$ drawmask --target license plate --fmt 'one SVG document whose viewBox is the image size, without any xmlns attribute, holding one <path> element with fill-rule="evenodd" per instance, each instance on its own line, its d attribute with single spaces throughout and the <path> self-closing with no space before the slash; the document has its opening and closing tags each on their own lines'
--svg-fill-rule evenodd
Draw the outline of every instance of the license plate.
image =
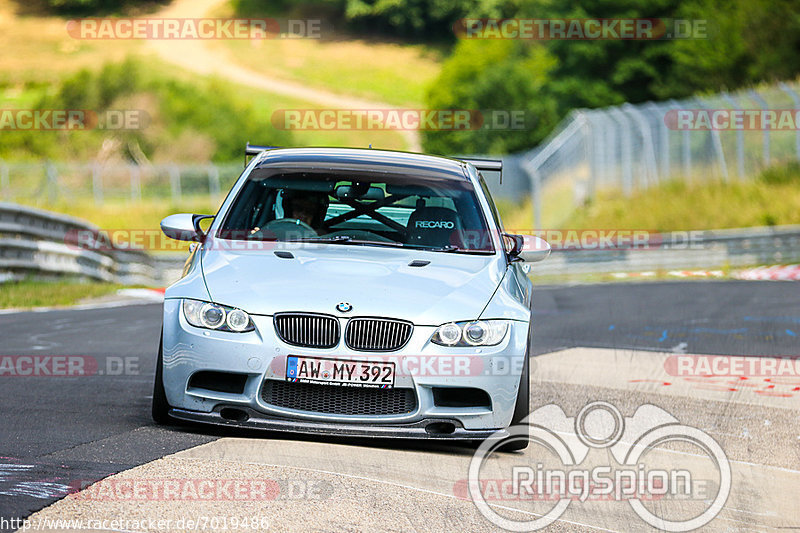
<svg viewBox="0 0 800 533">
<path fill-rule="evenodd" d="M 383 388 L 393 388 L 395 375 L 395 362 L 380 362 L 297 356 L 288 356 L 286 370 L 286 380 L 290 382 L 305 383 L 316 383 L 345 386 Z"/>
</svg>

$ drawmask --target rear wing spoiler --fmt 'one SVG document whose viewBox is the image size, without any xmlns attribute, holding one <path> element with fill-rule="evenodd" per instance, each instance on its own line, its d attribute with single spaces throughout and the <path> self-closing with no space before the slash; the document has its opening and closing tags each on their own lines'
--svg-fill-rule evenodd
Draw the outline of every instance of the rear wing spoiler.
<svg viewBox="0 0 800 533">
<path fill-rule="evenodd" d="M 503 168 L 503 164 L 502 160 L 476 159 L 461 159 L 461 160 L 474 166 L 479 170 L 484 171 L 499 171 L 501 172 Z"/>
<path fill-rule="evenodd" d="M 461 161 L 471 164 L 479 171 L 493 171 L 500 172 L 500 184 L 502 184 L 502 176 L 503 164 L 502 160 L 478 159 L 461 159 Z"/>
<path fill-rule="evenodd" d="M 251 145 L 248 141 L 246 144 L 245 151 L 244 165 L 247 166 L 248 158 L 250 156 L 254 156 L 266 150 L 274 149 L 280 147 L 274 146 Z"/>
<path fill-rule="evenodd" d="M 248 141 L 245 150 L 245 155 L 247 156 L 256 155 L 263 151 L 271 149 L 280 148 L 276 146 L 271 146 L 251 145 Z"/>
<path fill-rule="evenodd" d="M 478 159 L 461 159 L 461 161 L 471 164 L 480 171 L 495 171 L 500 172 L 500 183 L 502 183 L 502 174 L 503 164 L 502 160 Z M 274 149 L 281 147 L 273 146 L 252 145 L 247 141 L 245 149 L 245 166 L 247 165 L 247 156 L 254 156 L 266 150 Z"/>
</svg>

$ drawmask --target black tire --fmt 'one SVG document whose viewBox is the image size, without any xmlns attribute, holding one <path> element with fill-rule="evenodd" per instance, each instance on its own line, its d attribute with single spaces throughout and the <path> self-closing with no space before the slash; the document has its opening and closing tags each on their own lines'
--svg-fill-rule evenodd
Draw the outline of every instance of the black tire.
<svg viewBox="0 0 800 533">
<path fill-rule="evenodd" d="M 529 370 L 530 350 L 526 353 L 523 364 L 515 407 L 514 413 L 512 417 L 511 426 L 516 425 L 522 422 L 530 413 L 530 372 Z"/>
<path fill-rule="evenodd" d="M 159 425 L 167 425 L 174 421 L 168 414 L 170 409 L 165 393 L 163 381 L 163 337 L 159 345 L 159 349 L 156 366 L 153 395 L 152 404 L 152 417 L 155 423 Z"/>
<path fill-rule="evenodd" d="M 527 417 L 530 411 L 530 385 L 529 362 L 529 354 L 526 353 L 526 357 L 523 366 L 517 398 L 514 413 L 512 417 L 511 426 L 515 426 L 521 423 L 522 420 Z M 521 436 L 514 436 L 499 446 L 497 451 L 507 452 L 518 451 L 526 449 L 529 444 L 529 438 Z"/>
<path fill-rule="evenodd" d="M 520 424 L 530 413 L 530 376 L 529 363 L 531 355 L 531 329 L 529 326 L 528 339 L 528 343 L 523 364 L 515 407 L 510 426 L 514 426 Z M 517 436 L 498 447 L 498 450 L 506 452 L 523 450 L 529 446 L 529 438 Z"/>
</svg>

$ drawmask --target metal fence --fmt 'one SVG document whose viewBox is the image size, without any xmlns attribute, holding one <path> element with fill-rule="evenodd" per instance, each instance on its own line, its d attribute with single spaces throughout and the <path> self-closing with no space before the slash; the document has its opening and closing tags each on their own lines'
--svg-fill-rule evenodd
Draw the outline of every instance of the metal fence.
<svg viewBox="0 0 800 533">
<path fill-rule="evenodd" d="M 617 247 L 585 246 L 555 246 L 549 258 L 533 267 L 532 272 L 535 276 L 562 276 L 649 271 L 664 272 L 687 269 L 736 269 L 761 265 L 800 263 L 800 225 L 784 226 L 665 233 L 648 235 L 646 242 L 635 245 Z"/>
<path fill-rule="evenodd" d="M 615 190 L 627 196 L 667 180 L 745 180 L 772 164 L 800 159 L 800 105 L 799 84 L 781 84 L 729 94 L 725 93 L 680 100 L 634 105 L 627 103 L 620 106 L 591 110 L 574 110 L 539 147 L 525 154 L 523 165 L 530 177 L 534 203 L 534 223 L 536 228 L 564 222 L 575 208 L 585 205 L 600 189 Z M 712 127 L 705 127 L 710 117 Z"/>
<path fill-rule="evenodd" d="M 150 165 L 59 162 L 48 161 L 38 162 L 7 162 L 0 159 L 0 198 L 5 201 L 28 203 L 34 201 L 46 204 L 88 199 L 98 206 L 107 203 L 134 203 L 153 198 L 167 200 L 175 204 L 190 198 L 208 198 L 212 208 L 216 206 L 244 169 L 241 163 L 192 165 L 177 164 Z"/>
<path fill-rule="evenodd" d="M 505 166 L 502 186 L 493 178 L 487 182 L 496 196 L 516 200 L 530 194 L 534 198 L 534 228 L 557 225 L 566 220 L 574 209 L 585 204 L 600 190 L 611 189 L 626 195 L 668 180 L 740 180 L 753 176 L 771 164 L 800 159 L 800 85 L 781 83 L 770 87 L 659 103 L 631 104 L 592 110 L 574 110 L 541 145 L 526 153 L 503 157 Z M 243 170 L 241 163 L 189 165 L 183 164 L 162 164 L 152 165 L 51 162 L 8 162 L 0 159 L 0 200 L 28 203 L 34 200 L 46 205 L 54 202 L 91 199 L 95 204 L 124 201 L 134 203 L 147 198 L 158 198 L 177 203 L 186 198 L 208 198 L 213 209 Z M 679 111 L 718 111 L 769 112 L 780 110 L 794 110 L 794 126 L 759 129 L 712 128 L 704 129 L 683 128 L 675 120 Z"/>
<path fill-rule="evenodd" d="M 182 164 L 167 164 L 143 166 L 132 164 L 110 164 L 43 161 L 37 162 L 13 162 L 0 159 L 0 201 L 26 203 L 34 202 L 44 206 L 77 200 L 97 205 L 112 204 L 133 204 L 153 198 L 165 200 L 177 206 L 182 200 L 208 198 L 209 209 L 215 209 L 243 170 L 243 163 L 190 165 Z M 487 181 L 494 197 L 511 200 L 517 200 L 530 194 L 530 180 L 521 165 L 524 156 L 518 154 L 503 156 L 504 165 L 502 185 L 493 175 Z M 480 157 L 495 157 L 484 155 Z"/>
<path fill-rule="evenodd" d="M 705 180 L 732 181 L 750 179 L 768 166 L 800 158 L 800 85 L 782 83 L 769 87 L 682 100 L 573 111 L 540 146 L 524 154 L 505 156 L 503 186 L 495 179 L 486 180 L 495 195 L 517 201 L 530 195 L 533 199 L 533 229 L 558 228 L 602 189 L 627 195 L 670 180 L 698 181 Z M 153 199 L 192 209 L 214 210 L 242 171 L 242 163 L 190 165 L 180 164 L 149 165 L 52 162 L 8 162 L 0 159 L 0 201 L 53 205 L 58 203 L 128 205 Z M 59 236 L 24 234 L 23 225 L 44 223 L 48 216 L 40 212 L 22 223 L 23 212 L 11 215 L 11 206 L 5 205 L 0 213 L 0 267 L 14 276 L 36 261 L 38 271 L 71 272 L 97 278 L 139 282 L 161 278 L 164 270 L 173 278 L 181 262 L 173 256 L 156 263 L 142 255 L 124 257 L 121 251 L 103 254 L 66 247 Z M 798 261 L 798 230 L 785 228 L 779 239 L 766 229 L 755 238 L 749 230 L 736 235 L 731 242 L 756 243 L 767 252 L 758 256 L 730 254 L 730 246 L 720 244 L 724 239 L 710 238 L 697 250 L 600 251 L 557 251 L 540 272 L 570 271 L 591 272 L 615 269 L 674 267 L 683 262 L 686 266 L 739 265 L 769 261 Z M 764 117 L 787 109 L 792 120 L 789 125 L 776 122 L 765 127 L 716 127 L 696 120 L 702 113 L 731 116 L 736 109 L 744 116 Z M 144 263 L 142 271 L 127 270 L 139 259 Z M 63 229 L 65 218 L 50 221 Z M 694 120 L 680 123 L 680 113 Z M 717 254 L 712 261 L 708 254 L 712 248 Z M 779 257 L 781 247 L 790 257 Z"/>
</svg>

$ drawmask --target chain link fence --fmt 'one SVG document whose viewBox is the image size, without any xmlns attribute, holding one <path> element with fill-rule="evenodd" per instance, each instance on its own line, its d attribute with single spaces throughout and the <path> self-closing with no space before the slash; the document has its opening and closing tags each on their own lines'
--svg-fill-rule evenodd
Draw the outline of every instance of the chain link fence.
<svg viewBox="0 0 800 533">
<path fill-rule="evenodd" d="M 522 166 L 530 177 L 534 208 L 534 227 L 543 228 L 543 222 L 556 225 L 565 222 L 574 210 L 590 201 L 599 190 L 615 190 L 626 196 L 660 183 L 672 180 L 745 180 L 772 164 L 800 159 L 800 85 L 781 83 L 774 86 L 751 90 L 655 103 L 631 104 L 593 110 L 574 110 L 539 147 L 525 154 Z"/>
<path fill-rule="evenodd" d="M 617 191 L 627 196 L 662 182 L 673 180 L 743 180 L 756 175 L 767 166 L 800 158 L 800 85 L 781 83 L 759 89 L 638 105 L 626 104 L 602 109 L 573 111 L 542 144 L 527 153 L 504 156 L 503 184 L 490 175 L 487 180 L 494 196 L 516 202 L 527 196 L 533 197 L 533 228 L 560 227 L 576 209 L 586 204 L 601 190 Z M 242 163 L 189 165 L 181 164 L 157 164 L 151 165 L 51 162 L 13 162 L 0 160 L 0 201 L 51 205 L 57 202 L 92 201 L 95 205 L 134 203 L 149 199 L 158 199 L 178 205 L 184 200 L 208 201 L 208 209 L 215 209 L 242 171 Z M 742 127 L 732 127 L 731 111 L 741 111 Z M 788 111 L 792 120 L 787 124 L 780 121 L 785 115 Z M 765 117 L 775 119 L 772 124 L 761 121 Z M 719 124 L 720 117 L 728 123 Z"/>
<path fill-rule="evenodd" d="M 188 199 L 209 199 L 209 208 L 216 207 L 244 169 L 241 163 L 192 165 L 172 164 L 151 165 L 54 162 L 7 162 L 0 159 L 0 197 L 5 201 L 25 203 L 35 202 L 43 205 L 91 199 L 95 205 L 135 203 L 151 199 L 167 200 L 175 204 Z"/>
</svg>

